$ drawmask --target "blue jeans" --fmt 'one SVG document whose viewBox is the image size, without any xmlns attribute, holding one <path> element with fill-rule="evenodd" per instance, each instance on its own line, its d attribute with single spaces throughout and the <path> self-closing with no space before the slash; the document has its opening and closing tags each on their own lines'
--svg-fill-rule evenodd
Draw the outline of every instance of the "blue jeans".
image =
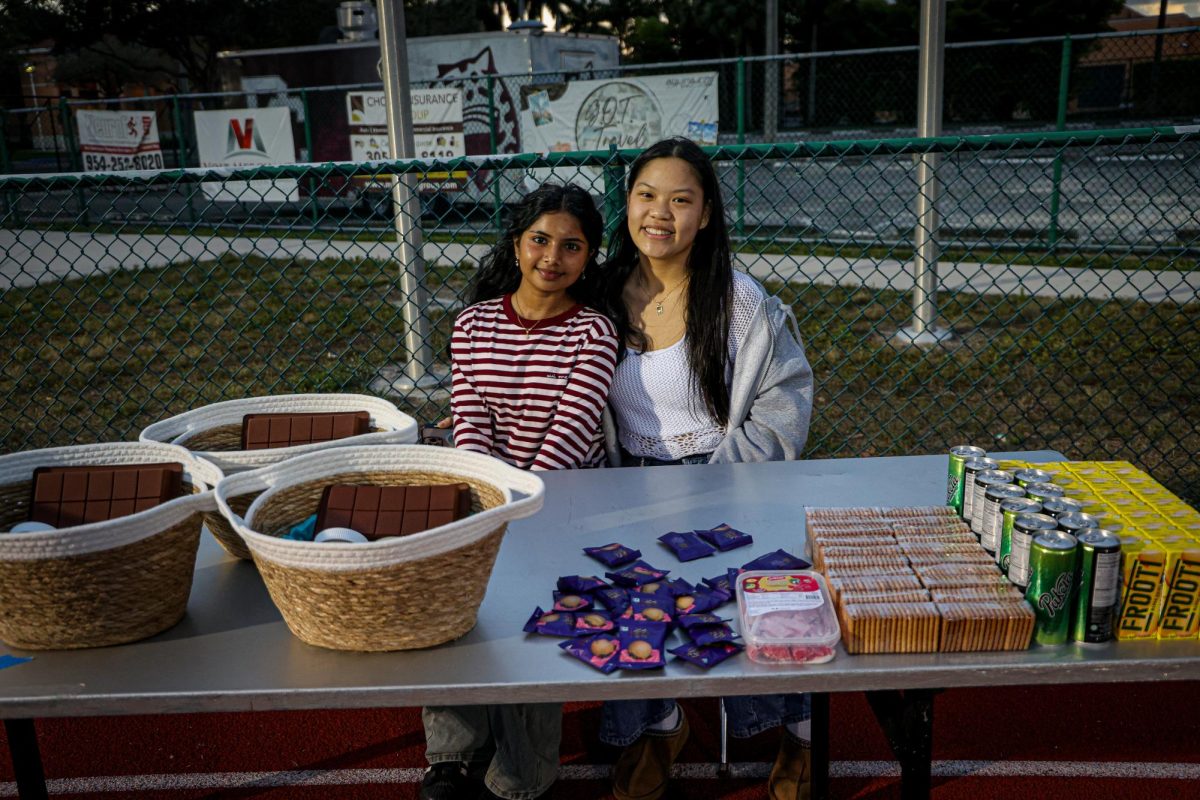
<svg viewBox="0 0 1200 800">
<path fill-rule="evenodd" d="M 562 705 L 556 703 L 426 707 L 421 710 L 427 743 L 426 759 L 431 765 L 443 762 L 464 762 L 474 771 L 484 770 L 484 783 L 492 793 L 508 800 L 528 800 L 545 793 L 554 782 L 558 772 L 562 711 Z"/>
<path fill-rule="evenodd" d="M 747 738 L 769 729 L 809 719 L 811 715 L 810 697 L 806 694 L 787 695 L 760 695 L 724 697 L 730 734 L 738 738 Z M 648 727 L 669 717 L 677 704 L 673 699 L 606 701 L 603 706 L 599 739 L 605 743 L 620 747 L 629 746 L 641 736 Z M 710 454 L 693 455 L 672 462 L 632 455 L 622 449 L 622 464 L 629 466 L 660 466 L 709 463 Z"/>
</svg>

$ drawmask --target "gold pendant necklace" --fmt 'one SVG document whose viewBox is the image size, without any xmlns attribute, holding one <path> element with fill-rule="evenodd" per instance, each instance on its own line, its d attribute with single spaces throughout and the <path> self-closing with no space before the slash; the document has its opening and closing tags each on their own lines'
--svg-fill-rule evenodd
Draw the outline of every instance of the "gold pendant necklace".
<svg viewBox="0 0 1200 800">
<path fill-rule="evenodd" d="M 527 328 L 520 320 L 526 317 L 517 304 L 515 292 L 512 296 L 512 305 L 516 315 L 517 324 L 524 332 L 525 337 L 531 337 L 532 330 L 536 327 L 538 320 L 531 320 L 531 324 Z"/>
<path fill-rule="evenodd" d="M 687 281 L 685 280 L 681 281 L 669 292 L 662 299 L 655 301 L 656 307 L 656 313 L 661 316 L 664 312 L 664 302 L 682 286 Z"/>
</svg>

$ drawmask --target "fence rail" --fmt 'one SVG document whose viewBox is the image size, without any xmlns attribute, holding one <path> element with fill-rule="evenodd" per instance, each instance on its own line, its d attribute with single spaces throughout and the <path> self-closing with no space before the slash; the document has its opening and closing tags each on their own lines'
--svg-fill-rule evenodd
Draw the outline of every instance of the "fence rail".
<svg viewBox="0 0 1200 800">
<path fill-rule="evenodd" d="M 915 135 L 918 47 L 903 47 L 620 66 L 588 71 L 479 76 L 460 80 L 413 81 L 413 87 L 457 86 L 472 93 L 465 120 L 469 154 L 521 152 L 521 133 L 502 121 L 521 107 L 528 89 L 586 78 L 639 77 L 693 71 L 718 72 L 719 141 L 724 144 L 768 141 L 852 139 Z M 957 133 L 994 133 L 1013 130 L 1095 129 L 1101 127 L 1137 127 L 1152 123 L 1200 121 L 1200 27 L 947 44 L 945 59 L 945 127 Z M 378 82 L 265 91 L 216 92 L 135 98 L 39 100 L 0 104 L 0 127 L 5 145 L 0 151 L 0 173 L 65 172 L 81 170 L 73 114 L 78 109 L 145 110 L 155 113 L 165 166 L 175 168 L 200 165 L 192 112 L 235 107 L 283 106 L 291 109 L 296 156 L 298 162 L 346 160 L 351 157 L 345 105 L 346 91 L 382 88 Z M 764 94 L 768 69 L 777 72 L 778 94 Z"/>
<path fill-rule="evenodd" d="M 1200 170 L 1200 134 L 1184 127 L 1127 130 L 730 146 L 709 149 L 719 168 L 737 263 L 795 308 L 818 382 L 809 457 L 932 453 L 966 441 L 997 449 L 1055 448 L 1075 458 L 1130 459 L 1194 504 L 1200 500 Z M 0 451 L 133 436 L 148 423 L 202 404 L 239 396 L 300 391 L 362 391 L 391 396 L 420 419 L 438 418 L 448 409 L 444 383 L 401 393 L 405 366 L 402 272 L 387 193 L 369 188 L 398 174 L 465 169 L 478 192 L 433 192 L 418 219 L 426 268 L 424 286 L 414 297 L 429 327 L 431 360 L 418 366 L 436 379 L 447 373 L 446 338 L 476 264 L 496 236 L 498 220 L 524 187 L 548 178 L 589 186 L 613 225 L 623 209 L 622 174 L 636 150 L 568 154 L 470 157 L 451 162 L 309 164 L 242 170 L 0 177 Z M 910 321 L 916 154 L 939 152 L 938 321 L 956 334 L 949 343 L 931 348 L 899 347 L 892 336 Z"/>
</svg>

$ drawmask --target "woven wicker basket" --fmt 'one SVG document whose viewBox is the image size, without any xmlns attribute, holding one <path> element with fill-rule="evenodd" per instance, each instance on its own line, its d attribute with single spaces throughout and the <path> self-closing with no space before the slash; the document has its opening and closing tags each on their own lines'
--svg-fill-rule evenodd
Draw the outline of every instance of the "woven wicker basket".
<svg viewBox="0 0 1200 800">
<path fill-rule="evenodd" d="M 402 447 L 346 447 L 308 455 L 262 469 L 227 477 L 217 487 L 217 504 L 246 541 L 271 596 L 294 635 L 310 644 L 339 650 L 384 651 L 430 647 L 460 637 L 473 628 L 508 521 L 534 514 L 542 505 L 544 489 L 541 478 L 484 455 L 447 448 L 417 445 Z M 287 529 L 315 512 L 323 487 L 337 482 L 387 486 L 459 482 L 471 485 L 473 514 L 462 520 L 408 536 L 391 537 L 364 544 L 303 542 L 277 538 Z M 228 498 L 261 491 L 244 520 L 231 509 Z M 513 490 L 525 495 L 514 501 Z"/>
<path fill-rule="evenodd" d="M 0 457 L 0 531 L 28 518 L 32 473 L 37 467 L 176 462 L 183 464 L 186 495 L 142 512 L 113 520 L 36 533 L 0 534 L 0 639 L 15 647 L 30 649 L 71 649 L 126 643 L 161 632 L 178 622 L 185 612 L 190 591 L 203 514 L 216 508 L 213 489 L 222 476 L 220 470 L 178 446 L 142 443 L 111 443 L 28 451 Z"/>
<path fill-rule="evenodd" d="M 140 433 L 140 441 L 166 442 L 186 447 L 196 455 L 215 464 L 228 475 L 273 464 L 300 455 L 336 447 L 348 446 L 416 443 L 418 425 L 414 419 L 400 411 L 390 402 L 373 396 L 352 394 L 306 394 L 245 398 L 221 402 L 195 409 L 153 424 Z M 300 446 L 245 451 L 240 449 L 243 416 L 254 413 L 328 413 L 367 410 L 371 415 L 372 432 L 349 438 Z M 215 513 L 205 515 L 205 525 L 227 552 L 237 558 L 250 559 L 250 551 L 221 514 Z M 255 495 L 230 498 L 230 507 L 244 517 Z"/>
</svg>

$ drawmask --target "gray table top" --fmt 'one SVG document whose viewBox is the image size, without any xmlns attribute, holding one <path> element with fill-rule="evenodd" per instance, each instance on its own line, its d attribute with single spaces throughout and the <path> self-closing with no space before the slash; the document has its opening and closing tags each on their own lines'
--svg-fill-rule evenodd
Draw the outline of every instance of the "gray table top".
<svg viewBox="0 0 1200 800">
<path fill-rule="evenodd" d="M 618 698 L 1026 684 L 1200 679 L 1200 642 L 1122 642 L 1089 649 L 1077 645 L 998 653 L 851 656 L 842 651 L 829 663 L 807 666 L 760 665 L 741 655 L 707 671 L 674 660 L 663 670 L 603 675 L 562 652 L 550 637 L 527 636 L 520 630 L 536 606 L 547 606 L 558 575 L 603 573 L 603 567 L 582 554 L 581 547 L 617 541 L 640 548 L 648 562 L 694 582 L 776 548 L 803 552 L 803 506 L 930 505 L 944 503 L 946 459 L 945 455 L 547 473 L 545 509 L 509 527 L 475 629 L 457 642 L 422 651 L 369 654 L 330 651 L 306 645 L 290 635 L 251 564 L 228 558 L 207 534 L 203 537 L 188 614 L 179 625 L 155 637 L 128 645 L 80 651 L 25 653 L 35 660 L 0 671 L 0 718 L 419 705 L 453 702 L 575 701 Z M 654 539 L 667 531 L 711 527 L 723 521 L 753 534 L 755 545 L 682 565 Z M 1060 459 L 1055 452 L 1009 454 L 1035 462 Z M 736 617 L 735 605 L 721 610 Z"/>
</svg>

